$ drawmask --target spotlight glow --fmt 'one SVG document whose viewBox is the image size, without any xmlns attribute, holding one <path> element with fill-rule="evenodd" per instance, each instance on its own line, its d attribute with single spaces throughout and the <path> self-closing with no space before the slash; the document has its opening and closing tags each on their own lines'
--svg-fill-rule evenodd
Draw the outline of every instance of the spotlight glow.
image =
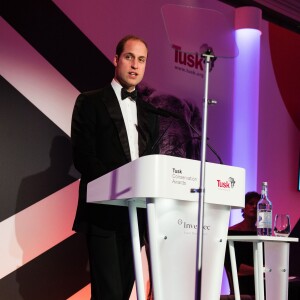
<svg viewBox="0 0 300 300">
<path fill-rule="evenodd" d="M 246 192 L 252 190 L 256 190 L 257 178 L 257 169 L 258 129 L 259 101 L 259 85 L 260 63 L 260 37 L 261 33 L 258 29 L 236 29 L 236 40 L 239 50 L 239 54 L 235 62 L 234 94 L 233 129 L 232 164 L 246 169 Z M 240 212 L 231 214 L 231 224 L 235 224 L 241 216 Z"/>
</svg>

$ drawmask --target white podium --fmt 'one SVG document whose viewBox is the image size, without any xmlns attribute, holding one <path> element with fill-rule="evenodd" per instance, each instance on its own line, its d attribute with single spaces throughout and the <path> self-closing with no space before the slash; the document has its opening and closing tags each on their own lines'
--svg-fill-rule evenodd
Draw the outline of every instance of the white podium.
<svg viewBox="0 0 300 300">
<path fill-rule="evenodd" d="M 145 299 L 136 212 L 136 207 L 143 207 L 147 209 L 150 245 L 152 276 L 155 300 L 194 300 L 195 290 L 198 199 L 199 195 L 195 193 L 191 193 L 191 189 L 199 188 L 201 162 L 193 160 L 161 155 L 150 155 L 135 160 L 89 183 L 87 193 L 87 202 L 114 205 L 125 205 L 129 207 L 138 300 Z M 203 238 L 201 300 L 219 300 L 221 287 L 230 211 L 231 207 L 244 207 L 245 183 L 245 169 L 210 163 L 206 163 L 204 217 Z"/>
</svg>

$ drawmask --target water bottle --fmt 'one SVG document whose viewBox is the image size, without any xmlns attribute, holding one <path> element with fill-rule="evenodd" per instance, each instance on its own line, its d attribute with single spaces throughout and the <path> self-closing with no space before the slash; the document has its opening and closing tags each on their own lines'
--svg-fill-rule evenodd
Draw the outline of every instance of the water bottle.
<svg viewBox="0 0 300 300">
<path fill-rule="evenodd" d="M 258 203 L 257 204 L 257 235 L 264 236 L 271 236 L 272 234 L 272 204 L 268 197 L 268 186 L 267 182 L 263 182 L 262 185 L 261 197 Z"/>
</svg>

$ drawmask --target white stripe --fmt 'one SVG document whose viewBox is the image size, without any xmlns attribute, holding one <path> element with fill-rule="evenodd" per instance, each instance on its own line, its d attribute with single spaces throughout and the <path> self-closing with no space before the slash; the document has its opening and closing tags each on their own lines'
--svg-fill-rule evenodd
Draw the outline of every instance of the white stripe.
<svg viewBox="0 0 300 300">
<path fill-rule="evenodd" d="M 21 93 L 68 135 L 70 135 L 71 119 L 74 104 L 79 92 L 52 66 L 30 45 L 2 18 L 0 18 L 0 65 L 1 75 L 17 89 Z"/>
<path fill-rule="evenodd" d="M 75 214 L 77 203 L 79 180 L 40 201 L 24 210 L 5 220 L 0 223 L 0 237 L 1 241 L 0 246 L 0 279 L 7 275 L 67 238 L 75 233 L 71 229 Z"/>
</svg>

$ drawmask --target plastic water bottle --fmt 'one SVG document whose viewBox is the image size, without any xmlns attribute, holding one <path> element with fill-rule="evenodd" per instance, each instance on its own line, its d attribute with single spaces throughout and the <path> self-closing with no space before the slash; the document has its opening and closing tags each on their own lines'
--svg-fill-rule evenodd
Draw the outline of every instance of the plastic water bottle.
<svg viewBox="0 0 300 300">
<path fill-rule="evenodd" d="M 272 234 L 272 204 L 268 197 L 268 186 L 267 182 L 262 182 L 262 187 L 261 198 L 257 204 L 257 235 L 264 236 L 271 236 Z"/>
</svg>

